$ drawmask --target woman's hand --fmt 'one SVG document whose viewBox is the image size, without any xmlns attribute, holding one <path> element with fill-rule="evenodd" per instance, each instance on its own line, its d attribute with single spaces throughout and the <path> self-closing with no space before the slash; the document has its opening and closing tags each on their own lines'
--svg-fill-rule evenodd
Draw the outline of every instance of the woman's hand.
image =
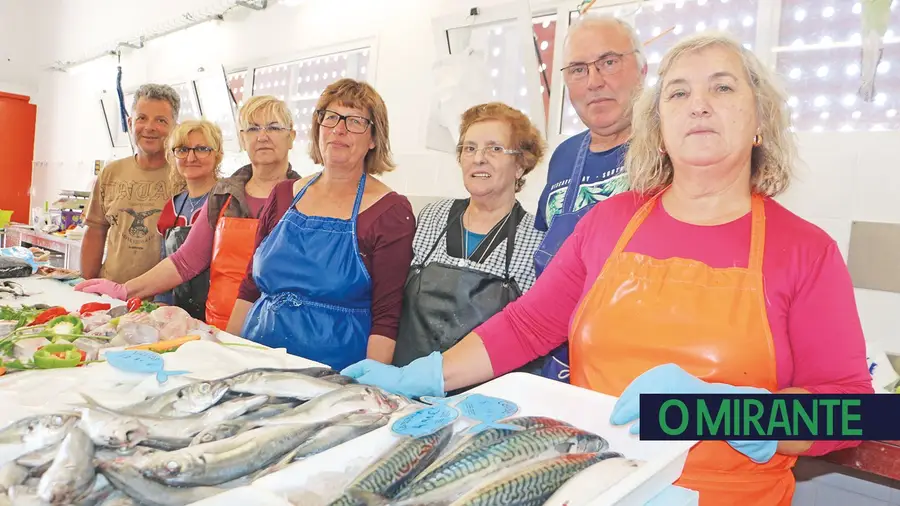
<svg viewBox="0 0 900 506">
<path fill-rule="evenodd" d="M 420 358 L 401 368 L 385 364 L 369 359 L 365 359 L 342 370 L 341 374 L 355 379 L 360 383 L 373 385 L 393 393 L 416 399 L 424 396 L 441 397 L 445 396 L 443 372 L 443 362 L 442 355 L 438 352 L 434 352 L 428 356 Z"/>
<path fill-rule="evenodd" d="M 765 394 L 772 393 L 761 388 L 735 386 L 719 383 L 708 383 L 690 374 L 676 364 L 664 364 L 651 369 L 636 378 L 625 390 L 616 403 L 609 421 L 616 426 L 633 422 L 640 418 L 640 394 Z M 778 447 L 778 441 L 746 441 L 728 440 L 731 446 L 757 463 L 767 463 L 774 455 Z M 630 427 L 631 434 L 639 434 L 639 421 Z"/>
<path fill-rule="evenodd" d="M 119 300 L 125 301 L 128 299 L 127 288 L 123 285 L 109 280 L 98 278 L 86 280 L 76 285 L 73 289 L 86 293 L 91 293 L 101 295 L 106 295 Z"/>
</svg>

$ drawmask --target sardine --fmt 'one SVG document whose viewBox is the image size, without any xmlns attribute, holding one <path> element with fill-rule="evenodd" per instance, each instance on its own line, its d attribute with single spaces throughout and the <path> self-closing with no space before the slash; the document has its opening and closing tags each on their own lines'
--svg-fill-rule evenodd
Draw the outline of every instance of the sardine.
<svg viewBox="0 0 900 506">
<path fill-rule="evenodd" d="M 220 401 L 228 390 L 228 385 L 221 381 L 199 381 L 177 388 L 173 389 L 135 404 L 110 410 L 125 414 L 136 415 L 147 415 L 159 417 L 183 417 L 201 413 L 205 411 Z"/>
<path fill-rule="evenodd" d="M 56 414 L 38 415 L 25 418 L 12 423 L 0 430 L 0 444 L 15 444 L 24 443 L 28 451 L 39 449 L 62 441 L 78 420 L 77 414 L 67 413 L 54 413 Z"/>
<path fill-rule="evenodd" d="M 76 409 L 82 416 L 77 426 L 89 435 L 96 446 L 115 448 L 132 448 L 145 440 L 148 436 L 148 428 L 133 416 L 110 411 L 99 407 L 77 407 Z M 89 404 L 96 401 L 85 396 Z"/>
<path fill-rule="evenodd" d="M 99 470 L 119 491 L 123 492 L 140 504 L 148 506 L 183 506 L 206 499 L 224 492 L 225 489 L 214 487 L 192 487 L 184 488 L 167 486 L 145 478 L 137 468 L 125 459 L 101 460 L 96 464 Z"/>
<path fill-rule="evenodd" d="M 55 458 L 48 469 L 41 478 L 38 487 L 38 495 L 41 499 L 54 505 L 75 503 L 91 491 L 95 475 L 95 470 L 93 463 L 94 446 L 89 436 L 81 429 L 73 428 L 64 439 Z"/>
<path fill-rule="evenodd" d="M 278 397 L 286 397 L 304 400 L 310 400 L 343 387 L 340 385 L 291 370 L 252 369 L 220 380 L 226 382 L 233 392 L 252 394 L 260 394 Z"/>
<path fill-rule="evenodd" d="M 497 428 L 489 428 L 475 434 L 467 434 L 458 441 L 451 441 L 452 448 L 442 455 L 431 465 L 410 482 L 410 487 L 427 476 L 434 470 L 450 461 L 460 458 L 465 455 L 490 446 L 508 437 L 522 432 L 511 429 Z M 549 417 L 527 416 L 507 419 L 501 422 L 505 425 L 514 425 L 526 430 L 548 427 L 564 426 L 571 427 L 568 423 Z"/>
<path fill-rule="evenodd" d="M 293 452 L 292 460 L 296 461 L 304 459 L 332 448 L 366 434 L 386 425 L 391 417 L 375 413 L 361 413 L 350 415 L 339 422 L 325 428 L 315 434 Z"/>
<path fill-rule="evenodd" d="M 595 453 L 608 449 L 608 443 L 602 437 L 571 427 L 557 426 L 526 430 L 507 437 L 495 443 L 452 460 L 435 469 L 427 475 L 418 479 L 415 484 L 394 497 L 401 499 L 420 496 L 438 488 L 450 485 L 469 476 L 475 476 L 490 473 L 500 467 L 508 467 L 530 459 L 573 453 Z"/>
<path fill-rule="evenodd" d="M 639 469 L 643 462 L 637 460 L 621 458 L 611 458 L 601 461 L 580 472 L 571 478 L 545 502 L 543 506 L 587 506 L 603 493 L 626 477 Z"/>
<path fill-rule="evenodd" d="M 354 480 L 348 486 L 348 491 L 328 506 L 353 506 L 357 504 L 357 499 L 349 494 L 349 490 L 356 489 L 386 497 L 391 497 L 411 479 L 428 466 L 447 445 L 452 435 L 452 425 L 448 425 L 433 434 L 419 438 L 403 437 L 369 466 Z"/>
<path fill-rule="evenodd" d="M 316 423 L 342 415 L 348 415 L 352 413 L 368 413 L 391 414 L 400 408 L 403 401 L 400 397 L 386 392 L 376 387 L 356 384 L 349 385 L 316 398 L 282 415 L 254 422 L 255 425 L 261 426 L 304 423 Z"/>
<path fill-rule="evenodd" d="M 142 473 L 148 478 L 172 486 L 218 485 L 255 472 L 272 464 L 327 425 L 323 423 L 310 425 L 291 425 L 258 428 L 224 440 L 196 445 L 170 452 L 161 452 L 148 457 L 141 467 Z"/>
<path fill-rule="evenodd" d="M 267 402 L 268 398 L 263 395 L 235 399 L 211 408 L 204 413 L 181 418 L 155 417 L 144 415 L 139 416 L 122 414 L 99 407 L 90 397 L 82 395 L 94 409 L 105 412 L 113 416 L 118 415 L 124 420 L 132 419 L 137 421 L 146 428 L 146 439 L 143 444 L 149 446 L 166 450 L 182 448 L 189 445 L 193 437 L 208 426 L 217 424 L 241 415 L 251 409 L 255 409 Z"/>
</svg>

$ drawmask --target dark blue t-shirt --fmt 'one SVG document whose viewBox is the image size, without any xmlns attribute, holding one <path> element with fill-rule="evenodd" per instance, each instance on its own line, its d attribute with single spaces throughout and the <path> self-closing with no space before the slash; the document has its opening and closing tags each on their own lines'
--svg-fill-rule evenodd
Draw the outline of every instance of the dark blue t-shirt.
<svg viewBox="0 0 900 506">
<path fill-rule="evenodd" d="M 628 181 L 623 165 L 626 148 L 624 144 L 603 152 L 588 152 L 585 162 L 579 192 L 574 205 L 574 211 L 590 206 L 629 189 Z M 535 222 L 535 228 L 546 232 L 553 218 L 562 212 L 568 185 L 573 173 L 578 150 L 585 136 L 590 135 L 589 130 L 569 138 L 557 147 L 551 157 L 548 170 L 548 181 L 540 197 Z"/>
</svg>

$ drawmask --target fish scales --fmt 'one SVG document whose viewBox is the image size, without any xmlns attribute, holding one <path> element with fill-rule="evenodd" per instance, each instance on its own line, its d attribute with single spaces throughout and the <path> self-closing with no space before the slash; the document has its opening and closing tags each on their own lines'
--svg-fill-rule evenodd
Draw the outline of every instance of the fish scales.
<svg viewBox="0 0 900 506">
<path fill-rule="evenodd" d="M 555 426 L 523 431 L 502 439 L 494 444 L 466 454 L 445 464 L 417 483 L 399 496 L 403 498 L 417 496 L 457 481 L 467 476 L 488 470 L 500 464 L 512 464 L 538 456 L 547 451 L 556 449 L 561 453 L 566 453 L 577 446 L 580 451 L 603 451 L 609 446 L 603 438 L 572 427 L 564 426 Z M 570 446 L 563 448 L 557 447 L 565 444 Z"/>
<path fill-rule="evenodd" d="M 620 453 L 610 452 L 565 455 L 532 463 L 509 475 L 479 488 L 453 502 L 451 506 L 539 506 L 569 479 L 579 472 L 607 458 L 622 457 Z"/>
</svg>

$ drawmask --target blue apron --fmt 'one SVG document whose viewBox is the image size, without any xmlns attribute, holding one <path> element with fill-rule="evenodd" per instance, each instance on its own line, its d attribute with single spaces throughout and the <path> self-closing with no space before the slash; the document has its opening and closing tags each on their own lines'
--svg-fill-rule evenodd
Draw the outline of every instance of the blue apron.
<svg viewBox="0 0 900 506">
<path fill-rule="evenodd" d="M 572 176 L 567 187 L 562 212 L 551 219 L 547 233 L 534 254 L 536 275 L 540 276 L 567 238 L 571 235 L 580 219 L 590 210 L 592 206 L 586 206 L 576 211 L 574 207 L 579 193 L 585 161 L 589 150 L 592 136 L 587 132 L 580 146 L 576 158 Z M 541 370 L 541 376 L 569 383 L 569 351 L 567 342 L 551 352 Z"/>
<path fill-rule="evenodd" d="M 304 186 L 274 229 L 256 250 L 253 261 L 252 276 L 262 295 L 249 311 L 242 333 L 245 338 L 273 348 L 286 348 L 288 353 L 323 363 L 337 371 L 366 358 L 371 325 L 371 279 L 360 254 L 357 238 L 357 219 L 365 185 L 366 174 L 360 180 L 351 218 L 347 220 L 326 217 L 306 216 L 296 209 L 297 204 L 311 184 L 318 180 L 321 173 Z"/>
</svg>

